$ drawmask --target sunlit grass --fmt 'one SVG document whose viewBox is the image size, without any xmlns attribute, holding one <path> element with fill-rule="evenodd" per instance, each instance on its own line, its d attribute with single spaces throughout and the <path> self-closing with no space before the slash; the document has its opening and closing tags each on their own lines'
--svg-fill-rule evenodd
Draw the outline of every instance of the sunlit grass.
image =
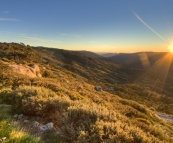
<svg viewBox="0 0 173 143">
<path fill-rule="evenodd" d="M 12 123 L 11 118 L 11 108 L 9 107 L 0 107 L 0 136 L 1 138 L 6 137 L 5 141 L 3 142 L 14 143 L 22 143 L 26 142 L 31 143 L 41 143 L 42 141 L 38 138 L 33 136 L 28 133 L 24 132 L 23 130 Z"/>
</svg>

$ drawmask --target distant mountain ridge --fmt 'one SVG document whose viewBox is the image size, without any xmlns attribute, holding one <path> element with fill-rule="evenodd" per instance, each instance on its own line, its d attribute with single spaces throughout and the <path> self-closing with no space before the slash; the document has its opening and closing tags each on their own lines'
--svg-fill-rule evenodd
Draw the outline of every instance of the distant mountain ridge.
<svg viewBox="0 0 173 143">
<path fill-rule="evenodd" d="M 167 52 L 140 52 L 136 53 L 129 53 L 125 54 L 123 53 L 115 55 L 116 56 L 108 57 L 108 59 L 109 59 L 116 62 L 117 63 L 123 64 L 129 66 L 138 68 L 149 68 L 153 65 L 159 60 L 165 56 L 165 55 L 169 53 Z M 144 66 L 143 62 L 148 62 L 149 65 L 146 67 Z"/>
<path fill-rule="evenodd" d="M 81 53 L 85 55 L 86 56 L 94 58 L 103 58 L 103 57 L 96 53 L 88 51 L 83 50 L 78 52 Z"/>
<path fill-rule="evenodd" d="M 110 57 L 117 55 L 119 53 L 99 53 L 97 54 L 103 57 L 107 57 L 105 58 Z"/>
</svg>

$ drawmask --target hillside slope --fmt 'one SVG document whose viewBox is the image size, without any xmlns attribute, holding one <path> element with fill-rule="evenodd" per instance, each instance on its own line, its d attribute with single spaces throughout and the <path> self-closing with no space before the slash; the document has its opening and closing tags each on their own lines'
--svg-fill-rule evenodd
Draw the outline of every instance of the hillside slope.
<svg viewBox="0 0 173 143">
<path fill-rule="evenodd" d="M 155 110 L 164 111 L 164 110 L 157 108 L 154 103 L 154 97 L 153 95 L 150 102 L 146 102 L 149 96 L 140 98 L 140 92 L 143 88 L 143 96 L 145 96 L 145 87 L 134 85 L 121 86 L 114 83 L 123 80 L 128 74 L 135 77 L 136 75 L 127 68 L 104 59 L 90 57 L 86 56 L 81 53 L 73 51 L 68 51 L 57 49 L 42 48 L 26 46 L 22 44 L 6 43 L 2 43 L 0 49 L 0 103 L 11 104 L 13 109 L 13 113 L 22 113 L 28 116 L 32 119 L 34 117 L 39 117 L 46 121 L 53 122 L 55 134 L 51 132 L 49 135 L 45 133 L 42 137 L 43 141 L 48 142 L 54 142 L 58 141 L 70 143 L 75 142 L 83 142 L 87 143 L 92 142 L 96 143 L 105 142 L 109 143 L 118 142 L 172 142 L 173 125 L 161 119 L 155 114 Z M 40 69 L 41 76 L 32 77 L 14 70 L 10 65 L 14 65 L 27 66 L 31 67 L 36 64 Z M 162 98 L 157 100 L 159 102 L 163 101 L 163 107 L 167 106 L 170 107 L 163 99 L 167 100 L 163 95 L 155 93 Z M 100 92 L 94 89 L 96 84 L 101 86 L 103 90 Z M 105 87 L 114 87 L 115 91 L 107 91 Z M 116 79 L 118 73 L 122 77 Z M 149 104 L 154 106 L 147 107 Z M 151 92 L 149 88 L 147 92 Z M 145 102 L 141 101 L 145 98 Z M 28 52 L 30 56 L 26 55 Z M 107 80 L 109 77 L 111 81 Z"/>
</svg>

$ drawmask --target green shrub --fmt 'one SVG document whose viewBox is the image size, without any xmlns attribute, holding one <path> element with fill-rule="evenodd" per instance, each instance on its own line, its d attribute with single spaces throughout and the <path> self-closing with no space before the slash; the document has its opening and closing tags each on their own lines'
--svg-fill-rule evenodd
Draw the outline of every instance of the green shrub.
<svg viewBox="0 0 173 143">
<path fill-rule="evenodd" d="M 33 115 L 47 116 L 51 116 L 51 117 L 55 114 L 56 110 L 61 110 L 67 108 L 67 107 L 70 103 L 70 101 L 68 97 L 64 96 L 61 97 L 61 96 L 54 92 L 48 89 L 41 87 L 35 87 L 25 86 L 21 86 L 12 92 L 11 95 L 13 96 L 14 100 L 14 108 L 17 109 L 21 109 L 23 113 Z"/>
<path fill-rule="evenodd" d="M 13 103 L 12 94 L 11 96 L 12 90 L 13 89 L 6 87 L 8 88 L 4 88 L 0 89 L 0 103 L 12 104 Z"/>
<path fill-rule="evenodd" d="M 73 100 L 81 100 L 85 98 L 78 93 L 79 92 L 71 92 L 69 95 L 70 99 Z"/>
<path fill-rule="evenodd" d="M 52 71 L 48 70 L 44 70 L 42 73 L 42 76 L 47 78 L 51 78 L 56 77 L 54 73 Z"/>
</svg>

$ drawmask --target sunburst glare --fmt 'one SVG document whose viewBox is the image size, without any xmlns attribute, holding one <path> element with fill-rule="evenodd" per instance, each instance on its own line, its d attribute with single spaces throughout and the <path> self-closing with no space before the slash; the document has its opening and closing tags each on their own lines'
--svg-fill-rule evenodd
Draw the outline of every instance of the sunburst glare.
<svg viewBox="0 0 173 143">
<path fill-rule="evenodd" d="M 171 53 L 173 54 L 173 42 L 171 45 L 170 44 L 168 48 L 170 52 Z"/>
<path fill-rule="evenodd" d="M 169 72 L 170 67 L 172 60 L 172 56 L 173 58 L 172 54 L 168 53 L 159 60 L 144 74 L 136 80 L 136 83 L 140 83 L 142 80 L 143 85 L 147 84 L 148 86 L 148 80 L 150 84 L 149 86 L 151 86 L 151 87 L 159 92 L 162 92 L 163 89 L 166 81 L 167 76 Z M 147 83 L 144 82 L 147 81 Z"/>
</svg>

